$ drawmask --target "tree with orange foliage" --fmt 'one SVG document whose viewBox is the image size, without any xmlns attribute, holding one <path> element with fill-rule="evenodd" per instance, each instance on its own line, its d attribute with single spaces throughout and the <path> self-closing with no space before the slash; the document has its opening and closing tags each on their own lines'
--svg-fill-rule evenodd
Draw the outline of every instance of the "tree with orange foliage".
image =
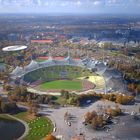
<svg viewBox="0 0 140 140">
<path fill-rule="evenodd" d="M 128 84 L 128 90 L 132 92 L 134 92 L 136 88 L 136 84 L 132 83 L 130 84 Z"/>
<path fill-rule="evenodd" d="M 50 134 L 44 139 L 47 140 L 57 140 L 56 137 Z"/>
</svg>

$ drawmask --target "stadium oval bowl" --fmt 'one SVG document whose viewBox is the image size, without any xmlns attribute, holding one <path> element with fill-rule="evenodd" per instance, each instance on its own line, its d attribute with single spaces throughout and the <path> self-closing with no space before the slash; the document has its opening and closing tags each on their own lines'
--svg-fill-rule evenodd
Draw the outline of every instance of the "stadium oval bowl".
<svg viewBox="0 0 140 140">
<path fill-rule="evenodd" d="M 2 50 L 6 52 L 18 51 L 23 50 L 27 48 L 27 46 L 21 45 L 17 45 L 13 46 L 4 47 Z"/>
</svg>

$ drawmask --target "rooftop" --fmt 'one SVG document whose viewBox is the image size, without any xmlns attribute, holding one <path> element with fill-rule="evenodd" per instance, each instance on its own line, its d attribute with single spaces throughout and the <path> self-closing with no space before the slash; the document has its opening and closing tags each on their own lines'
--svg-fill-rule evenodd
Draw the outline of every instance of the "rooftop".
<svg viewBox="0 0 140 140">
<path fill-rule="evenodd" d="M 6 52 L 18 51 L 23 50 L 27 48 L 27 46 L 17 45 L 13 46 L 4 47 L 2 50 Z"/>
</svg>

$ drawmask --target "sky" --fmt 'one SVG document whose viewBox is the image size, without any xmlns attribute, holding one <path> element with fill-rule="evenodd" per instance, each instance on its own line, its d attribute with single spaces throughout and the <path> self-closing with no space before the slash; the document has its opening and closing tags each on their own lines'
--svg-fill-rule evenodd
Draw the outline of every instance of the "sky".
<svg viewBox="0 0 140 140">
<path fill-rule="evenodd" d="M 140 14 L 140 0 L 0 0 L 0 13 L 74 13 L 78 14 L 82 13 L 87 14 L 95 14 L 99 13 L 104 14 L 108 13 L 111 14 L 117 13 L 116 14 L 122 13 L 127 14 Z"/>
</svg>

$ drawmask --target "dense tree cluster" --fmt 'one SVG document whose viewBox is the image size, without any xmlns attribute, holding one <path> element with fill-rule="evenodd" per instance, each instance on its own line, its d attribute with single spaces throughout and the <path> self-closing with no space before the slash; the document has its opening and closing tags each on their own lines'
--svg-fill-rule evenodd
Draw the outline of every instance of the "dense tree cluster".
<svg viewBox="0 0 140 140">
<path fill-rule="evenodd" d="M 7 86 L 8 84 L 10 79 L 8 78 L 10 77 L 8 73 L 6 72 L 1 72 L 0 70 L 0 82 L 3 83 L 3 87 Z"/>
<path fill-rule="evenodd" d="M 64 100 L 65 100 L 65 104 L 73 105 L 78 106 L 82 106 L 88 103 L 87 102 L 89 99 L 92 102 L 94 102 L 101 99 L 105 99 L 111 101 L 121 104 L 129 104 L 133 102 L 135 97 L 122 94 L 98 94 L 93 92 L 93 93 L 77 95 L 78 94 L 68 92 L 63 90 L 62 92 L 61 90 L 61 95 L 62 96 L 58 97 Z M 49 95 L 39 95 L 32 93 L 27 92 L 27 91 L 26 87 L 20 86 L 18 86 L 9 91 L 8 100 L 11 102 L 24 102 L 29 103 L 27 102 L 35 101 L 37 103 L 53 105 L 57 105 L 58 103 L 56 101 L 57 97 Z"/>
<path fill-rule="evenodd" d="M 4 90 L 8 91 L 12 89 L 12 87 L 8 84 L 4 84 L 3 87 Z"/>
<path fill-rule="evenodd" d="M 79 96 L 74 93 L 71 93 L 67 91 L 63 90 L 61 92 L 61 97 L 65 99 L 67 104 L 74 105 L 78 105 L 79 104 L 77 99 L 78 97 Z"/>
<path fill-rule="evenodd" d="M 128 90 L 133 93 L 133 95 L 137 96 L 135 95 L 140 94 L 140 84 L 133 83 L 129 83 L 128 86 Z"/>
<path fill-rule="evenodd" d="M 117 105 L 115 108 L 108 107 L 108 108 L 104 110 L 104 113 L 97 113 L 96 111 L 88 112 L 85 114 L 85 122 L 89 124 L 95 129 L 99 129 L 104 128 L 104 126 L 108 124 L 110 122 L 111 118 L 115 117 L 113 116 L 117 116 L 121 115 L 122 111 Z"/>
<path fill-rule="evenodd" d="M 29 103 L 27 102 L 36 101 L 37 103 L 48 104 L 53 104 L 53 99 L 56 97 L 49 95 L 38 95 L 33 93 L 29 93 L 26 88 L 27 87 L 21 86 L 20 87 L 18 86 L 16 87 L 12 90 L 10 91 L 8 95 L 8 99 L 11 101 L 25 102 Z"/>
<path fill-rule="evenodd" d="M 0 113 L 14 113 L 19 111 L 19 109 L 15 102 L 4 102 L 1 96 L 0 99 Z"/>
<path fill-rule="evenodd" d="M 29 101 L 28 104 L 28 111 L 29 113 L 34 115 L 35 116 L 39 115 L 38 114 L 38 108 L 39 106 L 37 102 L 33 100 L 31 101 Z"/>
<path fill-rule="evenodd" d="M 122 114 L 122 110 L 118 107 L 120 106 L 116 106 L 115 108 L 111 108 L 109 105 L 107 109 L 105 109 L 105 113 L 112 117 L 118 116 Z"/>
<path fill-rule="evenodd" d="M 98 115 L 96 111 L 91 111 L 93 112 L 87 112 L 85 115 L 85 122 L 91 125 L 93 125 L 91 126 L 95 129 L 99 129 L 106 125 L 106 121 L 104 117 L 102 116 L 104 115 Z"/>
<path fill-rule="evenodd" d="M 95 101 L 100 99 L 104 99 L 115 102 L 120 104 L 124 104 L 124 105 L 132 103 L 134 101 L 134 97 L 132 96 L 130 96 L 122 94 L 101 94 L 92 93 L 88 94 L 83 94 L 78 96 L 77 101 L 74 102 L 79 103 L 76 105 L 81 105 L 87 101 L 88 100 Z"/>
<path fill-rule="evenodd" d="M 123 95 L 119 94 L 121 95 L 117 95 L 116 98 L 116 103 L 119 103 L 124 105 L 132 103 L 134 101 L 134 97 L 133 96 L 129 96 Z"/>
</svg>

